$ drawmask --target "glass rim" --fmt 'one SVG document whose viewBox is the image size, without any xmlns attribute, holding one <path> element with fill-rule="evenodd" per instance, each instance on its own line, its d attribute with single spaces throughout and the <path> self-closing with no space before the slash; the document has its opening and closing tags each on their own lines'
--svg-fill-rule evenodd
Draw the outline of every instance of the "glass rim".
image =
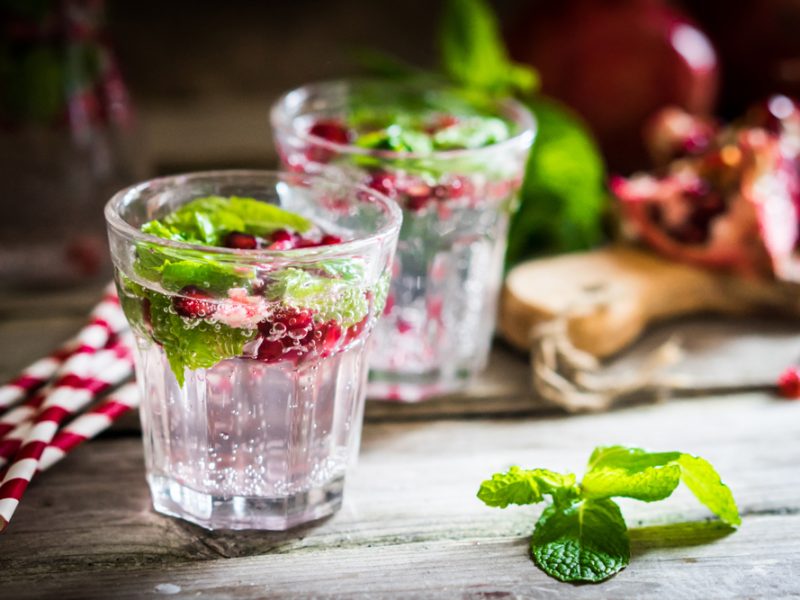
<svg viewBox="0 0 800 600">
<path fill-rule="evenodd" d="M 199 171 L 158 177 L 133 184 L 115 193 L 104 207 L 104 216 L 109 229 L 131 242 L 145 242 L 175 249 L 216 254 L 228 257 L 232 260 L 296 259 L 301 258 L 318 259 L 326 256 L 352 253 L 399 233 L 402 222 L 402 212 L 397 203 L 378 191 L 329 170 L 318 172 L 297 174 L 283 171 L 259 169 L 226 169 L 222 170 Z M 364 236 L 334 244 L 284 250 L 254 249 L 239 249 L 170 240 L 143 232 L 123 219 L 120 210 L 124 202 L 132 195 L 137 195 L 153 184 L 178 185 L 199 179 L 228 178 L 259 178 L 268 178 L 275 183 L 283 182 L 290 183 L 287 179 L 298 179 L 308 181 L 321 181 L 344 186 L 356 192 L 368 193 L 385 208 L 389 221 L 374 232 Z"/>
<path fill-rule="evenodd" d="M 310 143 L 341 154 L 351 154 L 388 159 L 454 159 L 494 152 L 519 145 L 525 148 L 531 147 L 538 130 L 538 123 L 533 113 L 519 101 L 511 97 L 493 100 L 499 105 L 514 115 L 511 119 L 522 128 L 519 132 L 505 140 L 477 148 L 435 150 L 427 153 L 364 148 L 350 144 L 341 144 L 297 129 L 294 125 L 296 115 L 290 115 L 289 105 L 301 101 L 303 95 L 308 96 L 312 92 L 330 90 L 340 86 L 379 84 L 383 86 L 412 90 L 416 89 L 448 91 L 459 91 L 460 87 L 441 81 L 426 84 L 374 78 L 351 78 L 326 80 L 308 83 L 285 92 L 274 101 L 269 112 L 271 126 L 277 131 L 294 136 L 301 141 Z M 292 99 L 301 96 L 296 102 Z"/>
</svg>

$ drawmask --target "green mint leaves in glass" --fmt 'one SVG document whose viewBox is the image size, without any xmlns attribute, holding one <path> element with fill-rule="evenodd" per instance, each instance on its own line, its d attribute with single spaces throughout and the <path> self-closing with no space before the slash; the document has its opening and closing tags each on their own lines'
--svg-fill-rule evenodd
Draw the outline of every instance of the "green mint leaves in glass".
<svg viewBox="0 0 800 600">
<path fill-rule="evenodd" d="M 310 85 L 287 93 L 271 110 L 278 150 L 285 167 L 296 173 L 334 170 L 395 200 L 403 208 L 403 221 L 386 308 L 379 323 L 370 357 L 370 394 L 377 397 L 413 401 L 459 388 L 486 365 L 495 319 L 509 217 L 515 207 L 527 156 L 535 135 L 535 120 L 523 106 L 511 100 L 495 101 L 477 93 L 442 86 L 369 81 L 344 81 Z"/>
</svg>

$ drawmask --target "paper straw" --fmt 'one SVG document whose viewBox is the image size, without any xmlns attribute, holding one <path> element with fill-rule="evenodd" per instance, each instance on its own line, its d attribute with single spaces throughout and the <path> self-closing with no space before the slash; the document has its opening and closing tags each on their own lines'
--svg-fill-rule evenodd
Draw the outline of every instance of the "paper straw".
<svg viewBox="0 0 800 600">
<path fill-rule="evenodd" d="M 113 386 L 121 383 L 132 374 L 132 362 L 129 349 L 131 342 L 124 335 L 116 348 L 98 351 L 98 355 L 103 355 L 98 362 L 104 364 L 101 380 L 100 373 L 96 373 L 97 378 L 86 382 L 88 387 L 72 387 L 78 380 L 57 382 L 46 398 L 34 421 L 33 427 L 25 437 L 19 450 L 0 484 L 0 532 L 5 530 L 37 468 L 44 450 L 53 440 L 60 425 L 68 418 L 78 412 L 100 393 Z M 113 356 L 111 364 L 105 365 L 105 359 L 109 354 Z"/>
<path fill-rule="evenodd" d="M 124 414 L 139 405 L 139 393 L 135 383 L 128 383 L 102 401 L 94 408 L 74 420 L 57 433 L 51 443 L 44 450 L 38 466 L 40 472 L 48 469 L 63 458 L 77 446 L 85 441 L 95 437 L 106 429 Z"/>
<path fill-rule="evenodd" d="M 91 353 L 107 344 L 111 336 L 126 330 L 128 326 L 120 307 L 118 299 L 112 287 L 107 289 L 103 300 L 95 306 L 90 315 L 89 321 L 79 333 L 48 356 L 29 365 L 10 381 L 0 387 L 0 415 L 6 410 L 24 401 L 32 393 L 46 384 L 57 375 L 64 362 L 76 353 Z M 0 420 L 0 437 L 7 433 Z"/>
</svg>

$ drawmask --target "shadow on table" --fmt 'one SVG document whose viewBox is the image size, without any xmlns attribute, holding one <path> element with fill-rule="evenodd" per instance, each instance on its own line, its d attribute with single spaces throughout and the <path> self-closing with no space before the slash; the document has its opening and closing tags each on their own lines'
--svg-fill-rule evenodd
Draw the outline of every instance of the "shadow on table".
<svg viewBox="0 0 800 600">
<path fill-rule="evenodd" d="M 651 551 L 669 548 L 677 548 L 704 545 L 715 542 L 733 533 L 736 529 L 718 521 L 701 521 L 635 528 L 629 530 L 631 542 L 631 558 L 641 557 Z M 695 559 L 684 559 L 690 561 Z"/>
</svg>

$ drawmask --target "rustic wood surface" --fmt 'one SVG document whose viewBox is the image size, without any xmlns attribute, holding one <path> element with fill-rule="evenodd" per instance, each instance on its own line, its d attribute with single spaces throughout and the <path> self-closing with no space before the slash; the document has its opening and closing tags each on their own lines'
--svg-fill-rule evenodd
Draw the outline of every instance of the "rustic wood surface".
<svg viewBox="0 0 800 600">
<path fill-rule="evenodd" d="M 369 404 L 359 467 L 349 475 L 345 505 L 341 512 L 323 522 L 287 533 L 211 532 L 151 512 L 145 481 L 137 420 L 128 418 L 100 439 L 85 445 L 32 485 L 6 534 L 0 536 L 0 598 L 143 598 L 170 595 L 177 598 L 375 597 L 462 598 L 755 598 L 800 597 L 800 403 L 779 400 L 768 390 L 640 403 L 600 415 L 564 416 L 529 397 L 524 357 L 498 344 L 488 373 L 464 394 L 417 405 Z M 554 581 L 535 568 L 528 556 L 527 541 L 540 507 L 488 509 L 473 497 L 482 478 L 511 464 L 580 470 L 595 444 L 626 443 L 695 452 L 711 460 L 733 489 L 745 520 L 734 534 L 714 521 L 691 496 L 681 491 L 665 503 L 623 503 L 632 538 L 632 565 L 600 586 L 572 586 Z M 710 388 L 733 383 L 745 387 L 768 385 L 782 366 L 800 358 L 800 327 L 792 323 L 697 319 L 660 328 L 615 363 L 611 369 L 631 368 L 644 350 L 678 331 L 691 355 L 679 368 Z M 82 321 L 95 290 L 43 295 L 0 293 L 0 375 L 7 376 L 75 331 Z"/>
</svg>

